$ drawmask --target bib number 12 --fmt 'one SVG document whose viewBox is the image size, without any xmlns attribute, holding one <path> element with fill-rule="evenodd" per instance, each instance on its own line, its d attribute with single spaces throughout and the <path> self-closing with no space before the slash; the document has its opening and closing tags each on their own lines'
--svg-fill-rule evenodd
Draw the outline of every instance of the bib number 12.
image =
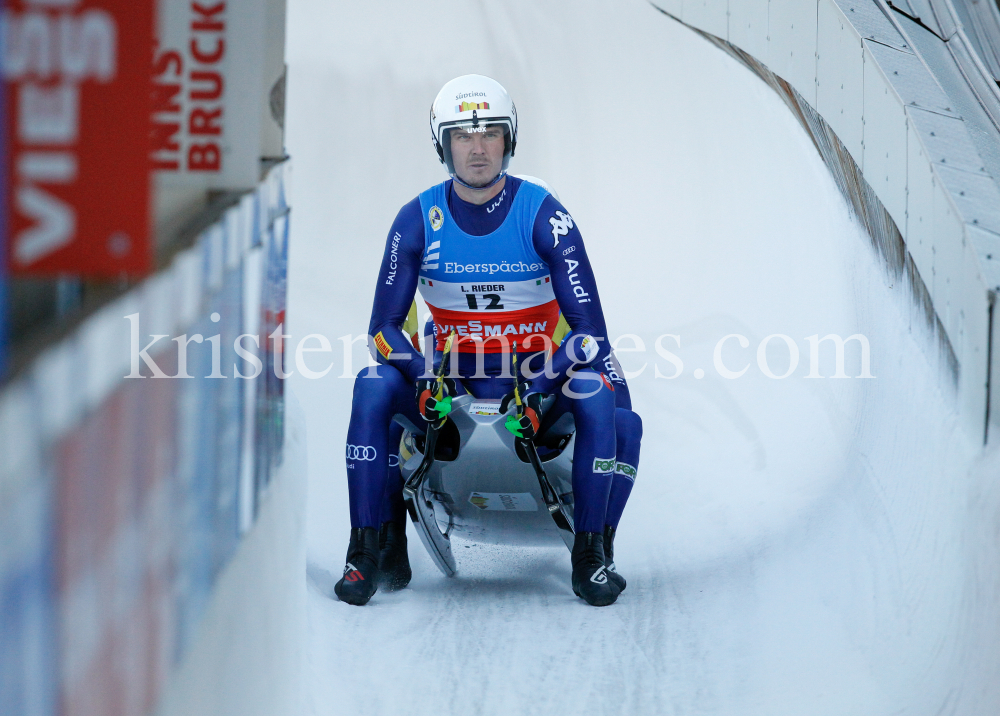
<svg viewBox="0 0 1000 716">
<path fill-rule="evenodd" d="M 485 300 L 489 299 L 489 303 L 482 310 L 503 310 L 504 306 L 500 302 L 502 297 L 498 294 L 483 294 L 482 297 Z M 480 310 L 475 294 L 466 294 L 466 297 L 468 305 L 471 310 Z"/>
</svg>

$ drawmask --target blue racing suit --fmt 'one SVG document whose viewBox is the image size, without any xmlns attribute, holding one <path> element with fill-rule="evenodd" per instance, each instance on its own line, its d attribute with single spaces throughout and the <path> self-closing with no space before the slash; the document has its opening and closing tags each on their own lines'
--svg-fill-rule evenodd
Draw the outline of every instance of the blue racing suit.
<svg viewBox="0 0 1000 716">
<path fill-rule="evenodd" d="M 616 527 L 638 469 L 641 421 L 632 410 L 628 389 L 610 347 L 596 283 L 579 230 L 561 203 L 539 186 L 508 175 L 502 193 L 482 206 L 465 202 L 454 191 L 450 180 L 429 189 L 401 209 L 388 235 L 369 327 L 370 347 L 379 367 L 361 371 L 356 379 L 347 446 L 347 464 L 352 528 L 379 527 L 382 521 L 403 521 L 398 449 L 401 432 L 399 418 L 421 430 L 424 424 L 415 401 L 415 380 L 428 376 L 449 332 L 457 334 L 447 375 L 476 398 L 499 398 L 513 390 L 509 352 L 516 343 L 520 373 L 531 380 L 530 391 L 557 396 L 542 418 L 540 434 L 569 412 L 576 428 L 573 468 L 574 521 L 577 532 L 602 532 L 606 524 Z M 425 348 L 426 357 L 415 351 L 402 327 L 418 287 L 432 313 L 437 351 Z M 555 347 L 552 339 L 561 315 L 573 331 Z"/>
</svg>

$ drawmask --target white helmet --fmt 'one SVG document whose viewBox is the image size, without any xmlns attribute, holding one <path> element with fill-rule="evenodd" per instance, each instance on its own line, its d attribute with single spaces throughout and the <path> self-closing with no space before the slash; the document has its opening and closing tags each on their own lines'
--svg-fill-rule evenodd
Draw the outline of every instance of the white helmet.
<svg viewBox="0 0 1000 716">
<path fill-rule="evenodd" d="M 455 181 L 467 186 L 455 173 L 454 163 L 451 156 L 451 143 L 448 139 L 448 131 L 458 127 L 475 128 L 490 125 L 502 125 L 504 129 L 504 153 L 501 170 L 489 186 L 496 183 L 505 175 L 510 159 L 515 153 L 517 138 L 517 120 L 515 107 L 507 91 L 493 79 L 479 75 L 464 75 L 450 81 L 444 85 L 433 102 L 430 112 L 430 121 L 433 142 L 440 160 L 446 167 L 448 172 Z M 469 187 L 481 189 L 486 187 Z"/>
</svg>

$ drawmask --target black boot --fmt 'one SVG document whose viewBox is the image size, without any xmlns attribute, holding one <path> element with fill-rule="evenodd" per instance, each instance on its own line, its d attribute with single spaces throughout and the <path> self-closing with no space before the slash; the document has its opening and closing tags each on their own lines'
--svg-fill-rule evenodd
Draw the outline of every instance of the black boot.
<svg viewBox="0 0 1000 716">
<path fill-rule="evenodd" d="M 575 594 L 594 606 L 606 606 L 615 602 L 620 593 L 620 589 L 615 582 L 610 579 L 605 563 L 603 537 L 602 533 L 582 532 L 576 534 L 572 555 L 572 585 Z"/>
<path fill-rule="evenodd" d="M 621 591 L 625 591 L 627 584 L 626 579 L 618 573 L 614 560 L 614 549 L 613 545 L 616 529 L 610 525 L 606 525 L 603 533 L 604 547 L 605 564 L 609 573 L 609 578 L 616 583 Z"/>
<path fill-rule="evenodd" d="M 379 535 L 380 556 L 379 561 L 379 569 L 381 576 L 381 586 L 388 591 L 400 590 L 406 587 L 411 579 L 412 573 L 408 558 L 406 530 L 406 523 L 388 521 L 382 523 Z"/>
<path fill-rule="evenodd" d="M 358 606 L 365 605 L 377 591 L 379 579 L 379 533 L 374 527 L 352 529 L 343 577 L 336 584 L 334 590 L 340 600 Z"/>
</svg>

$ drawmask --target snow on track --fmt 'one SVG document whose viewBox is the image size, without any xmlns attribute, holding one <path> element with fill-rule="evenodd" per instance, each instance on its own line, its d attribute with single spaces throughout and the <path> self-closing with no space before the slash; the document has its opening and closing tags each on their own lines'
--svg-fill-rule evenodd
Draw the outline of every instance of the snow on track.
<svg viewBox="0 0 1000 716">
<path fill-rule="evenodd" d="M 295 162 L 289 312 L 293 343 L 308 333 L 322 333 L 333 343 L 334 369 L 322 380 L 291 379 L 309 427 L 310 703 L 314 713 L 501 714 L 517 713 L 794 714 L 985 714 L 1000 705 L 998 542 L 998 460 L 957 428 L 953 394 L 926 356 L 933 344 L 912 315 L 909 293 L 888 279 L 809 140 L 778 97 L 736 62 L 640 0 L 612 3 L 338 3 L 291 0 L 289 20 L 288 146 Z M 517 104 L 521 128 L 512 171 L 542 177 L 556 188 L 589 244 L 612 337 L 626 369 L 640 374 L 629 381 L 645 430 L 639 476 L 616 543 L 616 559 L 630 586 L 614 606 L 595 610 L 572 595 L 566 550 L 458 545 L 459 577 L 441 578 L 410 529 L 414 579 L 409 588 L 356 609 L 336 601 L 331 588 L 343 564 L 349 528 L 343 455 L 352 389 L 338 337 L 364 334 L 386 233 L 399 206 L 445 176 L 428 141 L 427 109 L 443 82 L 470 71 L 490 75 L 506 86 Z M 860 334 L 870 340 L 872 379 L 810 379 L 809 336 Z M 772 333 L 790 336 L 800 354 L 797 369 L 783 381 L 766 377 L 757 363 L 758 345 Z M 780 376 L 789 366 L 789 347 L 774 337 L 764 352 L 770 369 Z M 715 368 L 714 348 L 728 334 L 736 334 L 720 352 L 725 369 L 747 373 L 729 381 Z M 848 343 L 847 375 L 860 373 L 857 346 Z M 834 374 L 829 342 L 819 366 L 822 376 Z M 311 353 L 306 364 L 319 371 L 330 357 Z M 355 371 L 365 365 L 360 341 L 351 355 Z M 681 358 L 682 373 L 657 351 Z M 646 352 L 622 352 L 642 342 Z"/>
</svg>

